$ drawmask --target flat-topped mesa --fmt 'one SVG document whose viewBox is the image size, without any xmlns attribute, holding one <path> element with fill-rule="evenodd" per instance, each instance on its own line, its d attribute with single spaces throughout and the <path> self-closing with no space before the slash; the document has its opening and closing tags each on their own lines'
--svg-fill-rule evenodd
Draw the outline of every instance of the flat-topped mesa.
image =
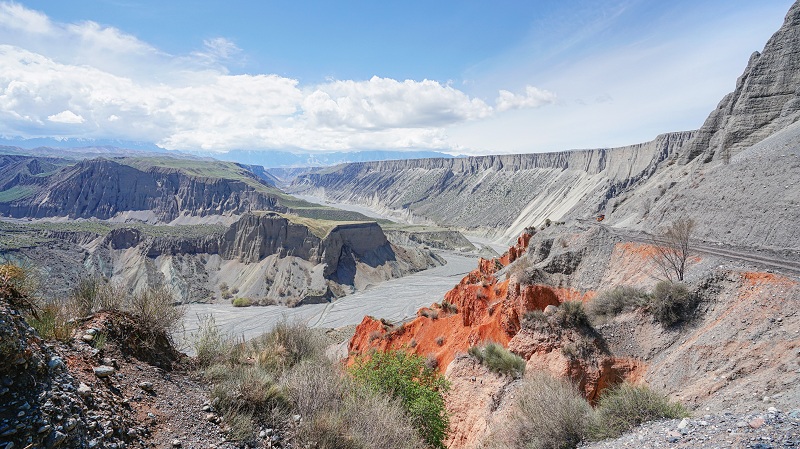
<svg viewBox="0 0 800 449">
<path fill-rule="evenodd" d="M 260 182 L 252 175 L 241 169 L 242 179 L 231 179 L 195 174 L 176 168 L 156 166 L 144 169 L 103 158 L 83 161 L 64 167 L 50 176 L 39 179 L 17 179 L 15 186 L 19 192 L 30 192 L 13 200 L 0 203 L 0 214 L 18 218 L 28 217 L 33 218 L 55 217 L 111 219 L 127 213 L 149 221 L 169 222 L 183 215 L 202 217 L 212 215 L 232 214 L 237 215 L 253 210 L 285 210 L 278 202 L 278 198 L 255 188 Z"/>
<path fill-rule="evenodd" d="M 650 142 L 625 147 L 533 154 L 471 157 L 467 158 L 390 161 L 357 163 L 341 165 L 298 177 L 289 188 L 289 192 L 306 192 L 338 202 L 363 204 L 389 214 L 396 214 L 404 220 L 423 223 L 432 222 L 442 226 L 493 236 L 501 233 L 510 240 L 520 234 L 526 225 L 543 223 L 547 217 L 556 221 L 576 208 L 586 217 L 601 209 L 610 197 L 650 176 L 668 160 L 680 153 L 684 144 L 693 136 L 692 132 L 663 134 Z M 487 215 L 486 204 L 492 204 L 492 213 Z"/>
</svg>

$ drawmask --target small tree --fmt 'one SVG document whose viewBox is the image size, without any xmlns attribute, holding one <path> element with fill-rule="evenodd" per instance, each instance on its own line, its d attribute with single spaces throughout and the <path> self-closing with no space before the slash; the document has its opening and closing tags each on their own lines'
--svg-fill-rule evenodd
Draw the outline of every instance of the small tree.
<svg viewBox="0 0 800 449">
<path fill-rule="evenodd" d="M 671 281 L 683 281 L 687 262 L 692 253 L 690 245 L 690 240 L 695 224 L 693 220 L 688 218 L 679 218 L 671 223 L 660 235 L 652 237 L 651 241 L 656 250 L 652 258 L 655 263 L 666 278 Z"/>
</svg>

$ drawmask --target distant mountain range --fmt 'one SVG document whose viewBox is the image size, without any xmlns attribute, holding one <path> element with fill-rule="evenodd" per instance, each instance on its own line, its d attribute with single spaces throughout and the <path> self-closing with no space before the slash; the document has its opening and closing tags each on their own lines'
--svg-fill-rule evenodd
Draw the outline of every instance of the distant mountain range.
<svg viewBox="0 0 800 449">
<path fill-rule="evenodd" d="M 114 140 L 36 138 L 29 139 L 15 138 L 0 138 L 0 153 L 46 157 L 62 157 L 78 159 L 94 158 L 99 156 L 118 157 L 140 157 L 150 155 L 168 155 L 178 158 L 196 158 L 213 159 L 262 166 L 266 168 L 288 168 L 329 166 L 342 163 L 433 158 L 453 158 L 453 156 L 442 152 L 421 150 L 398 151 L 394 150 L 372 150 L 348 152 L 339 151 L 335 152 L 324 151 L 316 152 L 296 152 L 272 150 L 232 150 L 224 153 L 205 151 L 173 151 L 164 149 L 151 143 Z"/>
</svg>

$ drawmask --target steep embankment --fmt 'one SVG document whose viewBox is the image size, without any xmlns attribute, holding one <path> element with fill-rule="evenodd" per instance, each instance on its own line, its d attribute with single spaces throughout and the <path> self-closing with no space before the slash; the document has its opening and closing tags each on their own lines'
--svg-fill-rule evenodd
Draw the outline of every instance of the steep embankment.
<svg viewBox="0 0 800 449">
<path fill-rule="evenodd" d="M 259 179 L 245 168 L 231 163 L 173 160 L 169 158 L 155 159 L 97 159 L 68 164 L 64 161 L 57 165 L 48 160 L 19 156 L 4 158 L 4 170 L 15 170 L 19 174 L 3 184 L 0 193 L 0 214 L 17 218 L 65 217 L 70 218 L 126 219 L 131 218 L 156 222 L 169 222 L 185 215 L 203 217 L 212 215 L 239 214 L 252 210 L 286 210 L 279 203 L 279 192 Z M 26 175 L 32 165 L 39 168 L 34 176 Z M 44 172 L 46 162 L 56 171 Z M 12 158 L 21 159 L 13 163 Z"/>
<path fill-rule="evenodd" d="M 318 301 L 327 301 L 377 283 L 441 264 L 441 260 L 427 250 L 391 244 L 376 222 L 329 222 L 273 213 L 246 214 L 227 228 L 219 226 L 159 226 L 61 225 L 6 225 L 10 234 L 20 234 L 34 243 L 2 251 L 2 258 L 33 263 L 41 269 L 43 278 L 51 279 L 43 289 L 54 296 L 62 295 L 81 277 L 100 275 L 116 280 L 133 289 L 164 283 L 182 301 L 201 302 L 238 297 L 248 298 L 255 304 L 281 303 L 290 305 Z"/>
<path fill-rule="evenodd" d="M 559 219 L 572 210 L 580 207 L 582 216 L 589 217 L 604 209 L 608 200 L 626 188 L 650 176 L 691 137 L 693 133 L 674 133 L 660 136 L 652 142 L 615 149 L 601 149 L 556 153 L 477 157 L 457 159 L 432 159 L 348 164 L 298 177 L 289 190 L 323 196 L 334 201 L 359 203 L 400 216 L 410 221 L 432 222 L 442 225 L 511 239 L 531 224 L 543 222 L 546 218 Z"/>
<path fill-rule="evenodd" d="M 697 255 L 690 259 L 686 279 L 698 306 L 679 325 L 663 326 L 642 306 L 605 320 L 596 319 L 593 327 L 577 321 L 563 305 L 566 300 L 579 300 L 590 307 L 598 291 L 624 284 L 651 291 L 659 274 L 651 259 L 653 249 L 648 243 L 630 242 L 602 227 L 588 226 L 581 232 L 566 232 L 558 225 L 530 237 L 524 236 L 503 259 L 485 260 L 438 303 L 420 310 L 416 319 L 405 323 L 391 323 L 367 316 L 359 325 L 349 347 L 351 355 L 367 353 L 372 349 L 402 349 L 430 357 L 454 384 L 446 403 L 453 416 L 448 448 L 475 448 L 493 431 L 498 431 L 511 411 L 519 381 L 490 372 L 473 357 L 465 355 L 469 347 L 495 340 L 525 360 L 528 372 L 546 371 L 577 383 L 587 398 L 594 401 L 603 389 L 622 380 L 644 382 L 695 409 L 743 413 L 762 406 L 764 398 L 778 408 L 793 407 L 800 395 L 796 380 L 799 367 L 796 357 L 800 285 L 796 279 L 742 268 L 734 269 L 715 256 Z"/>
<path fill-rule="evenodd" d="M 507 242 L 529 225 L 538 226 L 547 219 L 568 221 L 603 214 L 608 224 L 651 232 L 679 217 L 691 216 L 697 223 L 697 236 L 705 240 L 737 246 L 777 249 L 789 248 L 795 258 L 800 252 L 800 233 L 795 225 L 800 217 L 800 152 L 800 129 L 796 123 L 800 113 L 800 3 L 793 4 L 784 23 L 760 52 L 754 53 L 732 92 L 724 98 L 698 131 L 665 134 L 648 143 L 621 148 L 573 151 L 558 153 L 480 157 L 452 160 L 427 160 L 348 164 L 298 177 L 290 190 L 311 192 L 335 201 L 361 203 L 411 220 L 427 221 L 494 236 Z"/>
</svg>

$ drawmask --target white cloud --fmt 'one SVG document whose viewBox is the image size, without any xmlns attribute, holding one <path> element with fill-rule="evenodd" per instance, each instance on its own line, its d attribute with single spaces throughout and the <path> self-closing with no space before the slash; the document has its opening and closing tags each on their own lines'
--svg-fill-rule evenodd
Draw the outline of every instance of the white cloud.
<svg viewBox="0 0 800 449">
<path fill-rule="evenodd" d="M 76 114 L 69 110 L 65 110 L 57 114 L 51 115 L 47 117 L 48 120 L 55 123 L 74 124 L 81 124 L 86 120 L 81 116 Z"/>
<path fill-rule="evenodd" d="M 554 94 L 528 86 L 521 96 L 502 90 L 496 108 L 445 83 L 429 80 L 398 80 L 375 76 L 368 80 L 329 80 L 317 85 L 302 86 L 297 80 L 273 74 L 231 75 L 225 65 L 243 54 L 233 42 L 221 36 L 203 42 L 203 48 L 188 55 L 176 56 L 167 54 L 125 32 L 89 21 L 73 24 L 54 23 L 44 15 L 14 3 L 0 2 L 0 12 L 18 19 L 0 18 L 0 99 L 0 134 L 7 136 L 109 138 L 152 142 L 170 149 L 228 150 L 233 148 L 330 149 L 419 148 L 456 149 L 444 130 L 447 126 L 486 119 L 499 110 L 540 106 L 554 99 Z M 18 23 L 31 24 L 21 29 Z"/>
<path fill-rule="evenodd" d="M 555 103 L 556 95 L 550 91 L 544 90 L 528 85 L 523 94 L 515 94 L 506 90 L 500 90 L 498 98 L 496 100 L 496 107 L 498 111 L 504 111 L 512 109 L 537 108 L 547 104 Z"/>
<path fill-rule="evenodd" d="M 203 43 L 205 50 L 204 52 L 198 52 L 195 54 L 207 57 L 217 60 L 226 60 L 231 58 L 236 55 L 240 54 L 242 51 L 235 43 L 223 37 L 216 37 L 216 38 L 204 40 Z"/>
<path fill-rule="evenodd" d="M 435 127 L 462 121 L 482 118 L 491 114 L 491 108 L 479 99 L 471 99 L 464 93 L 449 86 L 428 80 L 418 81 L 408 80 L 402 81 L 374 76 L 369 81 L 334 81 L 318 86 L 305 99 L 303 103 L 304 113 L 313 126 L 320 126 L 330 128 L 346 128 L 360 130 L 381 130 L 389 128 L 406 128 Z"/>
<path fill-rule="evenodd" d="M 0 3 L 0 26 L 18 30 L 22 30 L 26 33 L 42 34 L 50 32 L 52 29 L 51 23 L 47 16 L 39 12 L 28 9 L 18 3 L 10 2 Z"/>
</svg>

